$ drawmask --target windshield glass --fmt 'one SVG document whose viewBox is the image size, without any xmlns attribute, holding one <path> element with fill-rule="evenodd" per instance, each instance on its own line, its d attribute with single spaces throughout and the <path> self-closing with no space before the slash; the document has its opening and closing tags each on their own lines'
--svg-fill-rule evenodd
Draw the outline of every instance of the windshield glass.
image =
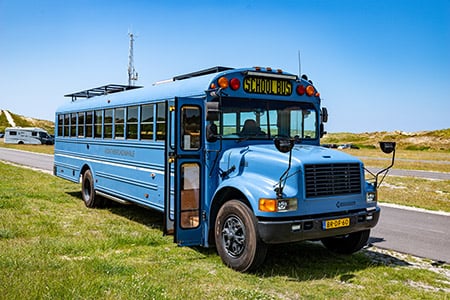
<svg viewBox="0 0 450 300">
<path fill-rule="evenodd" d="M 222 102 L 221 110 L 222 112 L 220 124 L 215 123 L 220 129 L 220 133 L 224 139 L 234 139 L 238 138 L 253 139 L 272 139 L 276 136 L 281 136 L 299 139 L 317 139 L 316 125 L 317 123 L 317 114 L 312 104 L 306 103 L 291 102 L 271 101 L 265 101 L 238 99 L 227 99 Z"/>
</svg>

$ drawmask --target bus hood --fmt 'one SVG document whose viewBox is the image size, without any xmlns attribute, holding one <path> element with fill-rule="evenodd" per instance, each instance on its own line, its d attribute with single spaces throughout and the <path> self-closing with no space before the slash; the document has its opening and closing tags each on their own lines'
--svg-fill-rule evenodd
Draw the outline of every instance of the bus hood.
<svg viewBox="0 0 450 300">
<path fill-rule="evenodd" d="M 220 187 L 231 187 L 240 190 L 248 199 L 252 205 L 257 205 L 259 198 L 276 198 L 276 189 L 280 184 L 280 178 L 288 168 L 289 164 L 289 153 L 280 153 L 273 144 L 268 145 L 252 145 L 244 147 L 229 149 L 225 151 L 220 161 L 221 180 Z M 306 145 L 296 145 L 292 151 L 292 163 L 288 173 L 283 191 L 283 197 L 293 197 L 298 199 L 299 203 L 299 208 L 305 213 L 315 213 L 332 211 L 336 210 L 336 206 L 324 207 L 314 207 L 314 203 L 322 201 L 329 203 L 329 197 L 316 197 L 314 201 L 305 201 L 304 185 L 305 165 L 324 165 L 333 166 L 336 164 L 349 164 L 358 165 L 357 168 L 362 175 L 362 162 L 358 159 L 343 152 L 318 146 Z M 355 200 L 356 207 L 365 204 L 357 200 Z"/>
<path fill-rule="evenodd" d="M 254 145 L 238 148 L 233 148 L 225 151 L 220 162 L 220 167 L 222 171 L 228 171 L 229 173 L 226 177 L 230 178 L 234 176 L 242 175 L 247 172 L 261 174 L 278 179 L 288 167 L 289 161 L 289 153 L 282 153 L 277 150 L 273 144 L 268 145 Z M 292 151 L 292 163 L 290 173 L 301 171 L 302 166 L 308 164 L 347 163 L 362 163 L 359 159 L 343 152 L 319 146 L 303 145 L 296 145 Z"/>
</svg>

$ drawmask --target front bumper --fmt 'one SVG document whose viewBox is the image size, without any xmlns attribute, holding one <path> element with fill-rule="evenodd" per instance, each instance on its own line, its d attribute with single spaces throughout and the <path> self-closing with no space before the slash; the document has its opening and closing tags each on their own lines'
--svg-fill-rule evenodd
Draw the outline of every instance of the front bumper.
<svg viewBox="0 0 450 300">
<path fill-rule="evenodd" d="M 320 239 L 328 237 L 341 235 L 373 228 L 378 222 L 380 214 L 380 208 L 376 207 L 375 209 L 341 214 L 314 217 L 296 220 L 271 221 L 266 219 L 258 221 L 258 228 L 260 237 L 266 244 L 274 244 L 294 242 L 305 240 L 309 240 Z M 323 222 L 328 220 L 341 219 L 344 218 L 350 218 L 350 226 L 331 229 L 324 229 Z"/>
</svg>

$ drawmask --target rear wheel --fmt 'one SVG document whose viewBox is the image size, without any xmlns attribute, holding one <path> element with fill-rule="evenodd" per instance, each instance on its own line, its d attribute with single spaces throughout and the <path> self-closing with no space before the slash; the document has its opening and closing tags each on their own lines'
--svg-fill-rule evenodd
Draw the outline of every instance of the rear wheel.
<svg viewBox="0 0 450 300">
<path fill-rule="evenodd" d="M 364 247 L 368 242 L 370 234 L 370 229 L 362 231 L 356 232 L 341 236 L 335 237 L 326 238 L 321 240 L 324 246 L 331 251 L 342 254 L 351 254 L 358 251 Z"/>
<path fill-rule="evenodd" d="M 257 230 L 257 222 L 250 208 L 240 201 L 236 200 L 227 201 L 220 209 L 215 224 L 215 239 L 217 250 L 224 264 L 238 271 L 244 272 L 253 270 L 263 263 L 267 252 L 267 245 L 260 240 Z"/>
<path fill-rule="evenodd" d="M 103 207 L 104 202 L 102 198 L 96 195 L 94 186 L 94 182 L 92 174 L 92 172 L 88 169 L 83 173 L 81 186 L 81 190 L 82 198 L 86 206 L 86 207 L 93 208 L 99 208 Z"/>
</svg>

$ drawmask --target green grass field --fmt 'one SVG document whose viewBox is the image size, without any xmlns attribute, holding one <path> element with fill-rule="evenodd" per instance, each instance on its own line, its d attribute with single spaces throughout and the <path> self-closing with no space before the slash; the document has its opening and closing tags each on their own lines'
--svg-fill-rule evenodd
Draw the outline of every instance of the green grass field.
<svg viewBox="0 0 450 300">
<path fill-rule="evenodd" d="M 318 299 L 448 299 L 450 291 L 450 268 L 446 265 L 433 267 L 429 261 L 388 253 L 382 253 L 373 247 L 351 256 L 343 256 L 330 253 L 318 243 L 299 243 L 270 248 L 266 263 L 258 272 L 251 274 L 238 273 L 224 266 L 214 249 L 178 247 L 172 243 L 172 237 L 163 237 L 162 232 L 162 214 L 138 207 L 114 205 L 107 209 L 97 210 L 86 209 L 80 198 L 79 185 L 42 173 L 0 163 L 0 299 L 297 299 L 301 298 Z"/>
</svg>

